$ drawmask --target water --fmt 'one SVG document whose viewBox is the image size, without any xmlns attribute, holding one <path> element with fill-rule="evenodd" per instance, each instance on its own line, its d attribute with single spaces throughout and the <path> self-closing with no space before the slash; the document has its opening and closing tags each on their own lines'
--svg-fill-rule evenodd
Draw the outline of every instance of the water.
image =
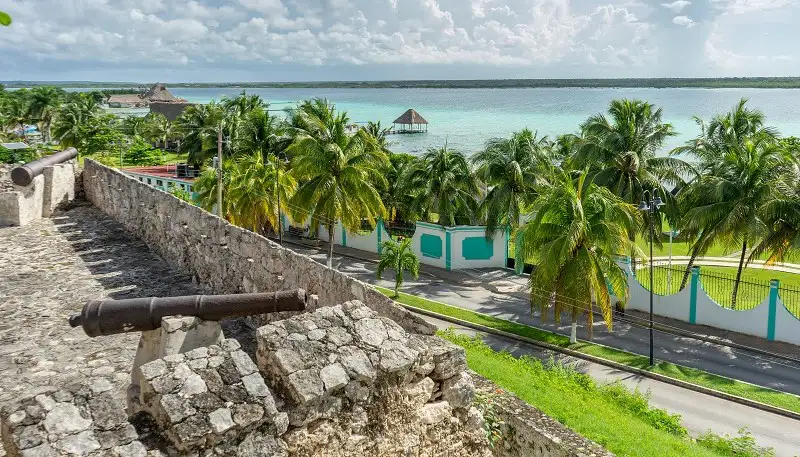
<svg viewBox="0 0 800 457">
<path fill-rule="evenodd" d="M 429 123 L 427 134 L 391 135 L 392 150 L 420 154 L 428 147 L 449 146 L 470 153 L 480 149 L 487 139 L 505 136 L 526 127 L 548 136 L 576 132 L 583 121 L 590 115 L 605 111 L 610 101 L 619 98 L 643 99 L 663 108 L 665 121 L 672 123 L 679 134 L 668 140 L 661 154 L 697 135 L 700 131 L 691 117 L 698 116 L 704 119 L 729 110 L 743 97 L 748 98 L 750 106 L 762 110 L 766 115 L 768 124 L 774 126 L 785 136 L 800 135 L 800 89 L 595 89 L 568 88 L 560 89 L 264 89 L 247 89 L 270 102 L 275 109 L 293 106 L 294 102 L 315 97 L 327 97 L 338 109 L 347 111 L 352 122 L 378 121 L 387 126 L 409 108 L 415 108 Z M 223 96 L 236 96 L 242 89 L 228 88 L 173 88 L 171 92 L 192 102 L 205 103 Z"/>
</svg>

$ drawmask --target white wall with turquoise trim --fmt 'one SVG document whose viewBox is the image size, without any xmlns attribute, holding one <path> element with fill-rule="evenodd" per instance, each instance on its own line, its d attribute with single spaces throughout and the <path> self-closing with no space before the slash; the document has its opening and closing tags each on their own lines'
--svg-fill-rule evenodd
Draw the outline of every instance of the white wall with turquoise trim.
<svg viewBox="0 0 800 457">
<path fill-rule="evenodd" d="M 128 171 L 123 168 L 123 172 L 146 184 L 150 185 L 164 191 L 169 191 L 169 185 L 171 184 L 177 187 L 193 193 L 193 184 L 183 180 L 156 176 Z M 157 184 L 160 180 L 161 185 Z"/>
<path fill-rule="evenodd" d="M 796 317 L 788 310 L 780 299 L 780 296 L 778 292 L 777 302 L 775 308 L 775 321 L 774 333 L 772 336 L 774 340 L 787 342 L 800 345 L 800 320 Z"/>
<path fill-rule="evenodd" d="M 450 235 L 450 269 L 488 268 L 504 268 L 506 264 L 508 246 L 507 241 L 507 235 L 504 230 L 498 231 L 488 240 L 485 235 L 485 226 L 457 226 L 446 228 Z"/>
<path fill-rule="evenodd" d="M 654 294 L 653 310 L 656 315 L 670 318 L 697 325 L 705 325 L 717 328 L 760 337 L 770 340 L 781 341 L 800 345 L 800 320 L 787 310 L 779 298 L 778 281 L 773 281 L 768 295 L 757 307 L 746 310 L 733 310 L 719 306 L 703 289 L 699 269 L 695 268 L 692 273 L 691 280 L 684 289 L 675 294 L 664 296 Z M 627 273 L 630 298 L 627 309 L 649 312 L 649 303 L 650 293 L 632 274 L 630 263 L 619 263 Z"/>
<path fill-rule="evenodd" d="M 444 226 L 422 222 L 417 222 L 415 231 L 412 237 L 412 246 L 413 250 L 418 257 L 421 263 L 441 268 L 446 268 L 447 262 L 447 234 Z"/>
<path fill-rule="evenodd" d="M 343 230 L 341 222 L 337 222 L 334 231 L 334 244 L 340 246 L 349 247 L 374 253 L 379 253 L 379 245 L 391 237 L 383 225 L 382 221 L 378 221 L 375 229 L 368 233 L 355 233 Z M 329 238 L 327 228 L 321 226 L 318 231 L 317 236 L 320 240 L 328 242 Z"/>
</svg>

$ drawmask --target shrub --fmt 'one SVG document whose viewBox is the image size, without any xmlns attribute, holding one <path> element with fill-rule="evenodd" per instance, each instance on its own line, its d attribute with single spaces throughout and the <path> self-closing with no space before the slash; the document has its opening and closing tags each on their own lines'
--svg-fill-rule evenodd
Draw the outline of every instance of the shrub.
<svg viewBox="0 0 800 457">
<path fill-rule="evenodd" d="M 699 436 L 697 442 L 703 446 L 724 455 L 728 455 L 738 457 L 775 457 L 775 452 L 773 448 L 763 447 L 758 446 L 752 435 L 745 427 L 738 430 L 738 436 L 733 437 L 727 434 L 724 437 L 709 431 Z"/>
<path fill-rule="evenodd" d="M 162 162 L 161 158 L 162 154 L 160 150 L 154 148 L 140 137 L 136 137 L 133 142 L 128 148 L 124 155 L 124 163 L 127 165 L 138 165 L 147 166 L 158 165 Z"/>
</svg>

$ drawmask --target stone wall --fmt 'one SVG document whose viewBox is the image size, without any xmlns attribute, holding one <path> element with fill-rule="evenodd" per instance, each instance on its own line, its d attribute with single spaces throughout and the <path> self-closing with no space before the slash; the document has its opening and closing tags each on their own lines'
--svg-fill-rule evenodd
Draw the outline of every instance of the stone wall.
<svg viewBox="0 0 800 457">
<path fill-rule="evenodd" d="M 73 159 L 60 164 L 49 166 L 44 168 L 43 173 L 46 183 L 43 194 L 42 209 L 42 217 L 50 217 L 58 210 L 63 208 L 75 199 L 75 176 L 77 165 L 77 161 Z"/>
<path fill-rule="evenodd" d="M 42 217 L 43 209 L 42 204 L 45 185 L 45 177 L 41 175 L 34 178 L 28 186 L 22 187 L 9 182 L 8 190 L 4 190 L 0 189 L 0 226 L 20 226 L 25 225 L 34 220 Z"/>
<path fill-rule="evenodd" d="M 221 294 L 226 293 L 258 292 L 300 288 L 317 295 L 321 306 L 333 305 L 354 299 L 362 301 L 382 315 L 391 318 L 407 330 L 415 333 L 432 334 L 435 329 L 419 317 L 408 312 L 366 284 L 327 267 L 306 256 L 300 255 L 248 230 L 237 227 L 201 209 L 87 158 L 83 174 L 83 184 L 86 198 L 97 207 L 118 221 L 170 264 L 189 272 L 195 280 L 210 292 Z"/>
<path fill-rule="evenodd" d="M 93 457 L 109 456 L 144 457 L 188 456 L 253 457 L 372 457 L 395 456 L 420 457 L 491 457 L 480 412 L 472 406 L 475 386 L 466 370 L 465 350 L 437 337 L 411 334 L 356 300 L 259 327 L 256 361 L 235 339 L 150 361 L 138 368 L 143 383 L 140 395 L 141 411 L 128 419 L 119 401 L 102 386 L 78 384 L 59 390 L 48 390 L 5 406 L 0 414 L 3 443 L 9 457 L 58 456 Z"/>
<path fill-rule="evenodd" d="M 477 405 L 486 417 L 488 423 L 498 424 L 494 427 L 500 438 L 493 446 L 493 456 L 498 457 L 612 457 L 615 455 L 599 445 L 581 436 L 522 400 L 516 396 L 500 389 L 495 384 L 473 373 L 472 377 L 476 386 L 476 391 L 484 400 Z"/>
</svg>

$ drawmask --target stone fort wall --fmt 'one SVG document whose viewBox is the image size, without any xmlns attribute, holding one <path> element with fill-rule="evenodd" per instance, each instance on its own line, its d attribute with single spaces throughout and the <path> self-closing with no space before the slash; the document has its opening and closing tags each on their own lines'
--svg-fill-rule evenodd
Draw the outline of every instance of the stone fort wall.
<svg viewBox="0 0 800 457">
<path fill-rule="evenodd" d="M 212 293 L 220 294 L 261 292 L 299 288 L 318 296 L 319 306 L 329 306 L 359 299 L 380 314 L 393 320 L 412 333 L 433 334 L 434 328 L 423 320 L 398 306 L 391 300 L 364 283 L 283 247 L 260 235 L 234 225 L 208 212 L 90 159 L 86 159 L 83 175 L 84 190 L 87 200 L 119 222 L 129 231 L 141 239 L 168 263 L 191 274 L 195 281 Z"/>
<path fill-rule="evenodd" d="M 87 199 L 145 242 L 167 262 L 190 273 L 195 281 L 210 293 L 236 293 L 302 288 L 320 297 L 312 315 L 280 316 L 257 331 L 259 376 L 253 376 L 255 368 L 233 347 L 211 348 L 178 357 L 160 359 L 140 368 L 148 383 L 140 398 L 155 423 L 143 428 L 160 430 L 156 438 L 148 439 L 120 417 L 111 440 L 85 438 L 110 434 L 111 427 L 98 422 L 98 410 L 87 407 L 86 390 L 68 394 L 54 392 L 55 402 L 78 402 L 78 406 L 60 405 L 85 419 L 80 430 L 50 435 L 46 413 L 34 420 L 20 414 L 28 403 L 52 403 L 49 398 L 23 399 L 17 408 L 7 408 L 2 415 L 4 441 L 8 450 L 42 446 L 62 449 L 76 442 L 88 452 L 73 455 L 133 455 L 139 456 L 192 455 L 198 450 L 214 448 L 213 455 L 337 456 L 461 456 L 543 457 L 614 456 L 488 381 L 467 373 L 463 350 L 431 335 L 434 328 L 365 284 L 285 248 L 261 236 L 235 226 L 203 210 L 87 158 L 83 175 L 83 188 Z M 494 399 L 491 414 L 503 439 L 488 448 L 483 434 L 488 426 L 480 406 L 472 402 L 476 388 Z M 226 382 L 222 367 L 246 369 Z M 204 371 L 213 361 L 222 365 L 214 373 Z M 362 302 L 381 317 L 359 310 Z M 249 397 L 266 398 L 267 391 L 275 403 Z M 36 440 L 27 440 L 27 433 L 37 432 Z M 237 391 L 241 397 L 230 396 L 229 389 Z M 357 300 L 358 304 L 334 306 Z"/>
</svg>

